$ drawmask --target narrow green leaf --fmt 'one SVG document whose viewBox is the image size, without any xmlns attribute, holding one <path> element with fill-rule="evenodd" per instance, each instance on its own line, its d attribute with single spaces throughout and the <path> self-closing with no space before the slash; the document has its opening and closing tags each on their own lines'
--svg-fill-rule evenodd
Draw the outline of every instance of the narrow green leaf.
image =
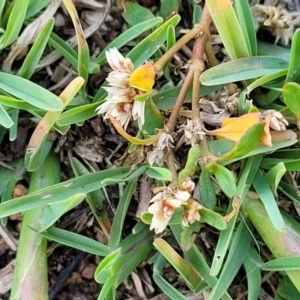
<svg viewBox="0 0 300 300">
<path fill-rule="evenodd" d="M 225 194 L 229 198 L 233 197 L 236 191 L 236 186 L 234 177 L 232 173 L 226 168 L 220 165 L 215 163 L 210 163 L 212 164 L 209 164 L 205 167 L 208 171 L 213 173 L 221 189 Z"/>
<path fill-rule="evenodd" d="M 72 196 L 78 193 L 87 193 L 106 186 L 101 182 L 107 178 L 113 178 L 118 179 L 119 182 L 123 182 L 126 181 L 126 178 L 130 169 L 129 167 L 119 167 L 121 168 L 110 169 L 88 174 L 57 184 L 51 186 L 29 194 L 21 197 L 16 200 L 12 199 L 4 203 L 0 204 L 0 217 L 3 217 L 28 210 L 34 208 L 43 206 L 53 202 L 60 201 L 67 198 Z"/>
<path fill-rule="evenodd" d="M 265 207 L 270 219 L 273 224 L 274 227 L 278 230 L 282 230 L 285 228 L 285 224 L 283 219 L 281 215 L 274 197 L 268 184 L 260 169 L 257 172 L 253 182 L 253 185 L 257 193 L 261 199 Z"/>
<path fill-rule="evenodd" d="M 49 46 L 50 45 L 55 48 L 58 52 L 70 62 L 75 69 L 76 71 L 78 67 L 78 55 L 76 51 L 71 47 L 69 46 L 67 42 L 66 42 L 61 38 L 59 36 L 52 32 L 50 36 L 49 42 Z"/>
<path fill-rule="evenodd" d="M 292 257 L 283 257 L 271 260 L 260 265 L 260 267 L 262 270 L 269 271 L 280 271 L 293 270 L 300 269 L 300 256 L 294 256 Z"/>
<path fill-rule="evenodd" d="M 248 0 L 239 0 L 241 1 L 236 1 L 234 2 L 234 6 L 236 10 L 238 19 L 243 35 L 244 36 L 248 51 L 249 52 L 251 56 L 253 56 L 257 55 L 257 43 L 256 32 L 253 19 L 254 17 L 251 11 Z"/>
<path fill-rule="evenodd" d="M 178 24 L 180 20 L 180 16 L 178 15 L 174 15 L 173 17 L 168 20 L 152 33 L 140 42 L 128 53 L 127 57 L 129 57 L 133 62 L 135 66 L 139 66 L 140 65 L 150 58 L 165 41 L 166 39 L 166 32 L 168 28 L 169 25 L 173 25 L 174 27 Z"/>
<path fill-rule="evenodd" d="M 158 167 L 149 167 L 146 172 L 147 175 L 151 178 L 153 178 L 157 180 L 166 181 L 171 181 L 172 179 L 172 175 L 170 171 L 170 170 L 164 168 Z"/>
<path fill-rule="evenodd" d="M 246 57 L 250 55 L 245 41 L 244 36 L 239 23 L 236 15 L 231 4 L 230 0 L 208 0 L 206 3 L 212 18 L 228 54 L 231 59 Z"/>
<path fill-rule="evenodd" d="M 296 84 L 298 83 L 291 82 L 287 82 L 283 87 L 283 94 L 284 100 L 287 106 L 296 117 L 297 119 L 297 123 L 299 129 L 300 123 L 299 124 L 300 117 L 300 85 Z"/>
<path fill-rule="evenodd" d="M 217 199 L 216 196 L 215 188 L 212 181 L 210 177 L 211 176 L 207 169 L 205 168 L 201 171 L 200 178 L 199 186 L 200 190 L 200 197 L 201 201 L 204 205 L 206 207 L 210 209 L 214 209 L 215 208 Z"/>
<path fill-rule="evenodd" d="M 155 247 L 169 262 L 180 274 L 184 279 L 187 285 L 192 289 L 196 287 L 201 283 L 202 279 L 192 266 L 192 265 L 182 258 L 167 242 L 160 238 L 156 238 L 153 244 L 154 244 Z"/>
<path fill-rule="evenodd" d="M 245 226 L 244 222 L 241 222 L 238 227 L 230 248 L 229 251 L 228 256 L 221 273 L 219 279 L 217 283 L 209 295 L 208 300 L 220 299 L 232 282 L 239 270 L 244 260 L 250 245 L 251 240 L 251 236 L 249 231 L 247 227 Z"/>
<path fill-rule="evenodd" d="M 243 206 L 245 209 L 247 216 L 250 220 L 268 247 L 274 256 L 275 258 L 290 257 L 300 257 L 300 227 L 299 222 L 295 221 L 294 218 L 289 215 L 282 212 L 282 216 L 286 225 L 284 230 L 279 230 L 275 228 L 264 206 L 260 201 L 245 197 L 245 202 L 244 200 Z M 286 273 L 297 289 L 300 293 L 300 281 L 299 283 L 300 270 L 298 269 L 296 270 L 290 270 L 286 271 Z"/>
<path fill-rule="evenodd" d="M 87 194 L 81 193 L 77 194 L 76 194 L 71 197 L 64 200 L 52 203 L 50 203 L 46 206 L 43 209 L 39 219 L 40 226 L 40 230 L 38 231 L 44 231 L 52 225 L 62 216 L 67 212 L 72 209 L 78 205 L 83 201 Z"/>
<path fill-rule="evenodd" d="M 187 298 L 176 289 L 167 281 L 160 275 L 158 274 L 154 274 L 153 277 L 153 279 L 155 282 L 163 292 L 166 295 L 171 299 L 182 300 L 188 300 L 188 298 Z"/>
<path fill-rule="evenodd" d="M 0 72 L 0 88 L 6 92 L 29 103 L 30 104 L 47 111 L 56 111 L 62 108 L 63 104 L 61 100 L 55 95 L 47 90 L 36 84 L 26 79 L 13 75 L 6 73 Z"/>
<path fill-rule="evenodd" d="M 111 253 L 111 249 L 107 246 L 90 238 L 78 234 L 73 232 L 54 227 L 49 227 L 46 231 L 38 233 L 42 236 L 48 239 L 67 246 L 72 247 L 79 250 L 96 255 L 105 256 Z"/>
<path fill-rule="evenodd" d="M 210 85 L 208 86 L 223 84 L 256 78 L 286 69 L 288 66 L 288 62 L 279 58 L 275 57 L 265 56 L 258 56 L 254 57 L 250 57 L 233 60 L 223 63 L 207 70 L 200 75 L 200 80 L 203 85 Z"/>
<path fill-rule="evenodd" d="M 10 116 L 7 112 L 5 108 L 4 109 L 3 105 L 0 105 L 0 123 L 3 127 L 7 128 L 11 128 L 14 124 L 14 123 Z"/>
<path fill-rule="evenodd" d="M 128 184 L 121 197 L 116 211 L 110 233 L 108 245 L 111 249 L 116 249 L 119 245 L 121 238 L 122 233 L 125 219 L 130 202 L 137 185 L 137 180 L 135 179 Z"/>
<path fill-rule="evenodd" d="M 289 64 L 288 73 L 286 78 L 286 82 L 298 81 L 296 80 L 299 79 L 300 71 L 300 59 L 299 55 L 300 51 L 300 29 L 297 29 L 294 33 L 293 35 L 291 48 Z"/>
<path fill-rule="evenodd" d="M 162 24 L 163 20 L 161 17 L 157 17 L 149 20 L 144 21 L 128 29 L 117 37 L 105 48 L 104 48 L 96 59 L 96 62 L 100 64 L 101 65 L 106 61 L 105 52 L 107 49 L 112 48 L 114 47 L 118 49 L 125 45 L 130 41 L 134 39 L 145 32 L 161 24 Z"/>
<path fill-rule="evenodd" d="M 216 277 L 210 275 L 210 269 L 203 255 L 199 250 L 197 246 L 194 244 L 191 248 L 187 250 L 182 247 L 182 250 L 185 256 L 185 257 L 195 269 L 202 276 L 204 281 L 212 288 L 217 284 L 218 280 Z M 172 225 L 171 228 L 174 235 L 176 239 L 180 246 L 181 235 L 183 230 L 181 225 Z M 232 299 L 227 292 L 220 298 L 223 300 L 232 300 Z"/>
<path fill-rule="evenodd" d="M 215 228 L 219 230 L 223 230 L 227 228 L 227 224 L 223 216 L 211 210 L 204 207 L 203 208 L 199 210 L 200 216 L 201 217 L 200 220 L 201 222 L 206 223 Z"/>
<path fill-rule="evenodd" d="M 36 69 L 38 63 L 43 53 L 48 41 L 50 35 L 54 26 L 54 18 L 51 18 L 46 24 L 39 34 L 27 55 L 26 56 L 24 61 L 21 67 L 18 72 L 18 76 L 28 79 L 30 79 Z"/>
<path fill-rule="evenodd" d="M 261 290 L 262 277 L 260 269 L 255 262 L 261 260 L 260 256 L 254 247 L 251 245 L 248 250 L 247 254 L 244 261 L 244 265 L 246 273 L 248 289 L 248 300 L 255 300 L 259 299 L 260 290 Z"/>
<path fill-rule="evenodd" d="M 14 42 L 17 38 L 20 32 L 22 27 L 24 24 L 26 13 L 30 0 L 15 0 L 11 12 L 10 12 L 6 30 L 0 45 L 0 49 L 4 49 L 5 48 Z"/>
<path fill-rule="evenodd" d="M 271 189 L 274 196 L 277 197 L 277 189 L 280 182 L 282 178 L 286 171 L 284 164 L 281 162 L 272 167 L 267 173 L 266 172 L 265 178 Z"/>
<path fill-rule="evenodd" d="M 221 231 L 213 259 L 210 274 L 213 275 L 217 275 L 221 269 L 223 262 L 225 259 L 233 231 L 237 220 L 238 212 L 235 213 L 235 214 L 227 224 L 227 228 L 225 230 Z M 262 158 L 262 155 L 251 156 L 251 157 L 247 159 L 243 166 L 243 168 L 237 183 L 237 190 L 236 194 L 239 198 L 242 203 L 245 196 L 251 185 Z M 232 206 L 234 203 L 232 198 L 226 213 L 227 215 L 231 213 L 233 209 Z"/>
<path fill-rule="evenodd" d="M 97 115 L 96 108 L 101 104 L 99 103 L 90 103 L 92 104 L 83 105 L 72 108 L 62 113 L 59 118 L 58 118 L 56 123 L 60 126 L 65 126 L 78 123 L 83 122 Z"/>
</svg>

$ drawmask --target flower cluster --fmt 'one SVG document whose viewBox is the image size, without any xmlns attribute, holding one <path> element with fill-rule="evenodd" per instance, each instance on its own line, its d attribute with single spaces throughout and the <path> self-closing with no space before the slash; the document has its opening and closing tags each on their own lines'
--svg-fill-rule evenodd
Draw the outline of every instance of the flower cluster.
<svg viewBox="0 0 300 300">
<path fill-rule="evenodd" d="M 182 216 L 182 222 L 183 226 L 188 226 L 188 225 L 200 220 L 200 216 L 199 211 L 202 207 L 198 202 L 191 198 L 191 193 L 195 186 L 193 182 L 188 177 L 182 188 L 175 190 L 170 187 L 163 187 L 155 189 L 154 192 L 156 195 L 151 199 L 150 203 L 153 203 L 149 206 L 148 211 L 149 213 L 153 214 L 150 230 L 154 229 L 156 234 L 163 232 L 167 226 L 171 218 L 174 213 L 175 209 L 180 208 L 184 209 Z M 187 189 L 186 191 L 185 186 Z"/>
<path fill-rule="evenodd" d="M 294 29 L 294 23 L 291 15 L 284 9 L 280 7 L 279 8 L 272 6 L 258 5 L 252 6 L 252 10 L 258 22 L 264 25 L 265 27 L 270 29 L 272 34 L 276 37 L 275 44 L 280 40 L 286 45 L 288 44 L 293 35 Z"/>
<path fill-rule="evenodd" d="M 132 61 L 128 58 L 124 58 L 122 54 L 115 48 L 112 48 L 105 52 L 107 61 L 113 70 L 109 74 L 107 78 L 108 86 L 103 88 L 108 92 L 105 102 L 99 106 L 96 110 L 99 114 L 105 114 L 104 119 L 108 119 L 110 115 L 114 118 L 126 129 L 131 119 L 139 121 L 138 122 L 139 129 L 143 126 L 145 119 L 144 110 L 145 112 L 145 99 L 141 97 L 146 92 L 151 89 L 154 83 L 155 71 L 152 63 L 148 63 L 140 67 L 133 71 L 134 67 Z"/>
<path fill-rule="evenodd" d="M 174 148 L 173 144 L 174 142 L 173 137 L 169 134 L 162 130 L 158 133 L 158 140 L 156 146 L 153 150 L 153 151 L 148 152 L 147 159 L 150 165 L 151 166 L 155 164 L 159 166 L 163 166 L 165 159 L 167 155 L 170 151 L 170 148 Z"/>
</svg>

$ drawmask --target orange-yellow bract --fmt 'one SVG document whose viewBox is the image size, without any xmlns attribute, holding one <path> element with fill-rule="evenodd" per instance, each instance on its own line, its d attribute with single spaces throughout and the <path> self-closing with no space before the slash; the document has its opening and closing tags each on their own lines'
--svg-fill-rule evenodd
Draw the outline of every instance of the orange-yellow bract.
<svg viewBox="0 0 300 300">
<path fill-rule="evenodd" d="M 155 68 L 153 64 L 154 63 L 146 63 L 146 64 L 139 66 L 136 70 L 132 72 L 130 76 L 129 81 L 130 86 L 131 86 L 145 92 L 152 88 L 154 84 L 155 80 L 155 73 L 156 75 Z"/>
</svg>

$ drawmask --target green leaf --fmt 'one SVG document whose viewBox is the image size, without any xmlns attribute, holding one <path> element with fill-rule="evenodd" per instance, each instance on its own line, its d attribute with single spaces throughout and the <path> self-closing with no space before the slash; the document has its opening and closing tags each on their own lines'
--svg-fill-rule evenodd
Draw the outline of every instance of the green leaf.
<svg viewBox="0 0 300 300">
<path fill-rule="evenodd" d="M 228 54 L 231 59 L 246 57 L 250 55 L 245 41 L 244 36 L 239 23 L 236 15 L 231 4 L 230 0 L 207 0 L 206 4 L 223 43 L 226 50 Z"/>
<path fill-rule="evenodd" d="M 30 0 L 15 0 L 11 12 L 10 11 L 8 22 L 6 28 L 5 33 L 1 41 L 0 48 L 0 49 L 4 49 L 5 48 L 14 42 L 17 38 L 20 32 L 22 27 L 24 24 L 26 13 Z"/>
<path fill-rule="evenodd" d="M 290 257 L 300 257 L 300 226 L 298 222 L 292 217 L 288 214 L 282 212 L 282 216 L 286 225 L 284 230 L 278 230 L 273 224 L 264 206 L 260 201 L 245 197 L 245 201 L 243 202 L 243 206 L 248 217 L 274 256 L 275 258 Z M 299 283 L 300 270 L 298 269 L 296 270 L 290 270 L 286 271 L 286 273 L 297 289 L 300 293 L 300 281 Z"/>
<path fill-rule="evenodd" d="M 58 118 L 56 123 L 60 126 L 65 126 L 82 122 L 91 118 L 97 115 L 96 108 L 101 104 L 99 103 L 90 103 L 92 104 L 83 105 L 70 109 L 62 113 L 59 118 Z"/>
<path fill-rule="evenodd" d="M 90 238 L 69 231 L 54 227 L 50 227 L 46 231 L 38 233 L 42 236 L 48 239 L 67 246 L 72 247 L 79 250 L 96 255 L 105 256 L 111 253 L 111 249 L 107 246 Z"/>
<path fill-rule="evenodd" d="M 181 257 L 167 242 L 160 238 L 156 238 L 153 244 L 155 247 L 169 262 L 179 273 L 189 287 L 189 288 L 193 290 L 194 289 L 200 284 L 202 280 L 200 276 L 195 270 L 192 265 Z"/>
<path fill-rule="evenodd" d="M 158 167 L 149 167 L 146 172 L 147 175 L 151 178 L 153 178 L 160 181 L 171 181 L 172 179 L 172 175 L 170 170 L 164 168 Z"/>
<path fill-rule="evenodd" d="M 188 300 L 188 298 L 187 298 L 182 294 L 167 281 L 160 275 L 156 273 L 156 274 L 153 275 L 153 279 L 155 282 L 163 292 L 166 295 L 171 299 L 182 300 Z"/>
<path fill-rule="evenodd" d="M 72 209 L 78 205 L 85 199 L 86 195 L 87 194 L 81 193 L 77 193 L 79 194 L 76 194 L 71 197 L 64 200 L 52 203 L 50 203 L 46 206 L 43 209 L 39 219 L 40 226 L 40 230 L 38 231 L 43 231 L 50 227 L 52 225 L 62 216 L 67 212 Z"/>
<path fill-rule="evenodd" d="M 284 100 L 287 106 L 290 110 L 296 117 L 297 119 L 297 124 L 299 129 L 300 125 L 300 99 L 300 85 L 296 84 L 298 83 L 291 82 L 287 82 L 289 83 L 284 84 L 283 89 L 283 94 Z"/>
<path fill-rule="evenodd" d="M 155 134 L 157 130 L 162 128 L 164 123 L 164 120 L 160 112 L 154 103 L 151 97 L 149 96 L 145 103 L 145 122 L 141 129 L 143 134 L 146 138 Z"/>
<path fill-rule="evenodd" d="M 120 168 L 110 169 L 88 174 L 59 183 L 21 197 L 16 201 L 13 199 L 4 203 L 0 204 L 0 217 L 8 216 L 10 215 L 46 205 L 58 201 L 68 198 L 79 193 L 87 193 L 96 190 L 105 186 L 104 180 L 108 178 L 115 179 L 115 183 L 126 181 L 130 167 L 122 167 Z M 128 180 L 135 179 L 128 177 Z"/>
<path fill-rule="evenodd" d="M 148 9 L 135 3 L 130 2 L 126 1 L 124 5 L 124 10 L 123 17 L 127 23 L 131 26 L 133 26 L 141 23 L 147 20 L 153 19 L 154 17 L 153 13 Z"/>
<path fill-rule="evenodd" d="M 47 111 L 56 111 L 62 109 L 63 105 L 62 101 L 55 95 L 47 90 L 36 84 L 26 79 L 13 75 L 6 73 L 0 72 L 0 89 L 1 89 L 8 93 L 29 103 L 30 104 Z"/>
<path fill-rule="evenodd" d="M 260 265 L 260 267 L 262 270 L 269 271 L 280 271 L 293 270 L 300 269 L 300 256 L 294 256 L 292 257 L 283 257 L 271 260 Z"/>
<path fill-rule="evenodd" d="M 121 238 L 122 233 L 125 219 L 130 202 L 137 185 L 137 180 L 135 179 L 128 184 L 121 197 L 114 217 L 113 222 L 110 233 L 108 245 L 111 249 L 116 249 L 119 245 Z"/>
<path fill-rule="evenodd" d="M 118 49 L 127 44 L 132 40 L 136 38 L 145 32 L 157 26 L 162 24 L 163 20 L 161 17 L 157 17 L 149 20 L 144 21 L 128 29 L 122 33 L 117 37 L 105 48 L 104 48 L 96 59 L 96 62 L 102 65 L 106 60 L 105 53 L 105 51 L 109 49 L 114 47 Z"/>
<path fill-rule="evenodd" d="M 52 32 L 50 36 L 49 42 L 49 46 L 50 45 L 55 48 L 58 52 L 70 62 L 75 69 L 76 71 L 78 67 L 78 55 L 76 51 L 71 47 L 68 44 L 68 43 L 61 38 L 59 36 Z"/>
<path fill-rule="evenodd" d="M 204 205 L 205 206 L 210 209 L 214 209 L 215 208 L 217 199 L 216 196 L 215 188 L 212 181 L 210 177 L 211 176 L 207 169 L 205 168 L 204 168 L 200 175 L 200 180 L 199 184 L 200 190 L 200 197 L 201 201 Z"/>
<path fill-rule="evenodd" d="M 256 32 L 253 19 L 254 17 L 251 11 L 248 0 L 239 0 L 241 1 L 236 1 L 235 0 L 234 5 L 243 35 L 244 39 L 245 37 L 245 42 L 247 46 L 248 52 L 249 52 L 251 56 L 255 56 L 257 52 L 257 43 Z"/>
<path fill-rule="evenodd" d="M 226 62 L 211 68 L 202 73 L 200 80 L 203 85 L 210 85 L 208 86 L 223 84 L 256 78 L 276 72 L 288 68 L 288 62 L 279 58 L 275 57 L 265 56 L 257 56 L 255 57 L 250 57 L 233 60 Z"/>
<path fill-rule="evenodd" d="M 212 262 L 210 274 L 213 275 L 217 275 L 219 272 L 227 255 L 227 252 L 235 226 L 237 219 L 238 213 L 237 211 L 227 224 L 227 228 L 225 230 L 221 231 L 220 235 Z M 257 155 L 249 157 L 245 162 L 237 184 L 237 189 L 236 194 L 239 199 L 242 202 L 252 183 L 254 177 L 262 159 L 262 155 Z M 230 202 L 229 206 L 226 213 L 228 216 L 233 210 L 234 201 L 234 197 Z"/>
<path fill-rule="evenodd" d="M 43 53 L 48 41 L 50 35 L 54 26 L 54 20 L 52 17 L 46 24 L 39 34 L 27 55 L 26 56 L 24 61 L 21 67 L 18 72 L 18 76 L 28 79 L 32 76 Z"/>
<path fill-rule="evenodd" d="M 274 197 L 270 188 L 267 182 L 260 169 L 257 172 L 253 182 L 253 187 L 254 185 L 255 190 L 261 199 L 263 203 L 271 221 L 272 222 L 274 227 L 278 230 L 282 230 L 285 228 L 285 224 L 283 219 L 281 215 Z"/>
<path fill-rule="evenodd" d="M 286 171 L 284 164 L 281 162 L 272 167 L 267 173 L 266 172 L 265 178 L 271 189 L 274 196 L 277 197 L 277 189 L 280 182 L 282 178 Z"/>
<path fill-rule="evenodd" d="M 294 33 L 293 35 L 291 48 L 289 64 L 288 73 L 286 78 L 286 82 L 293 81 L 297 81 L 298 78 L 299 80 L 300 70 L 300 55 L 299 57 L 300 49 L 300 29 L 297 29 Z"/>
<path fill-rule="evenodd" d="M 244 222 L 241 222 L 238 227 L 230 248 L 227 259 L 224 265 L 218 281 L 217 283 L 209 295 L 208 300 L 220 299 L 230 285 L 234 279 L 240 268 L 244 260 L 250 245 L 251 240 L 251 236 L 249 231 Z"/>
<path fill-rule="evenodd" d="M 200 220 L 201 222 L 206 223 L 215 228 L 219 230 L 223 230 L 227 228 L 227 224 L 223 216 L 211 210 L 204 207 L 202 207 L 199 211 L 201 217 Z"/>
<path fill-rule="evenodd" d="M 14 124 L 14 123 L 10 116 L 7 112 L 5 108 L 1 105 L 0 106 L 0 123 L 3 127 L 7 128 L 11 128 Z"/>
<path fill-rule="evenodd" d="M 255 300 L 259 299 L 259 296 L 261 288 L 261 281 L 262 277 L 260 269 L 255 262 L 261 260 L 261 259 L 260 255 L 252 245 L 250 245 L 246 256 L 244 262 L 244 267 L 246 272 L 248 291 L 248 300 Z"/>
<path fill-rule="evenodd" d="M 168 20 L 152 33 L 150 34 L 144 39 L 140 42 L 128 53 L 127 57 L 129 57 L 133 62 L 136 67 L 140 65 L 150 58 L 165 41 L 166 39 L 166 33 L 169 26 L 169 25 L 173 25 L 174 27 L 178 24 L 180 20 L 180 16 L 178 15 L 174 15 L 173 17 Z"/>
<path fill-rule="evenodd" d="M 235 179 L 232 173 L 226 168 L 220 165 L 215 163 L 210 163 L 212 164 L 208 164 L 205 168 L 210 172 L 214 174 L 217 181 L 221 189 L 225 194 L 226 196 L 230 198 L 234 196 L 236 189 Z"/>
<path fill-rule="evenodd" d="M 202 276 L 204 281 L 212 288 L 217 284 L 218 280 L 216 277 L 210 275 L 210 269 L 208 265 L 206 260 L 203 255 L 195 244 L 193 244 L 192 248 L 191 248 L 187 250 L 182 247 L 182 250 L 184 254 L 185 258 L 193 267 Z M 180 246 L 180 244 L 182 229 L 181 225 L 172 225 L 171 228 L 174 235 Z M 227 292 L 226 292 L 221 299 L 224 300 L 232 300 L 232 299 Z"/>
</svg>

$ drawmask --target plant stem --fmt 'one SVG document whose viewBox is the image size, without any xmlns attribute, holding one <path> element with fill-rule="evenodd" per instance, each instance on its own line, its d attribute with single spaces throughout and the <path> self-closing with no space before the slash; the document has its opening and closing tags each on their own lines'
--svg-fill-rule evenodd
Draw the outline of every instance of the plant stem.
<svg viewBox="0 0 300 300">
<path fill-rule="evenodd" d="M 157 61 L 154 65 L 157 72 L 163 71 L 162 70 L 166 64 L 173 56 L 175 54 L 185 45 L 192 39 L 196 36 L 200 34 L 202 34 L 202 26 L 198 24 L 196 24 L 193 29 L 192 29 L 181 38 Z"/>
<path fill-rule="evenodd" d="M 164 129 L 167 133 L 171 133 L 174 130 L 179 113 L 188 91 L 193 80 L 194 74 L 194 68 L 189 68 L 189 70 L 185 80 L 180 91 L 176 102 L 168 121 L 164 128 Z"/>
</svg>

